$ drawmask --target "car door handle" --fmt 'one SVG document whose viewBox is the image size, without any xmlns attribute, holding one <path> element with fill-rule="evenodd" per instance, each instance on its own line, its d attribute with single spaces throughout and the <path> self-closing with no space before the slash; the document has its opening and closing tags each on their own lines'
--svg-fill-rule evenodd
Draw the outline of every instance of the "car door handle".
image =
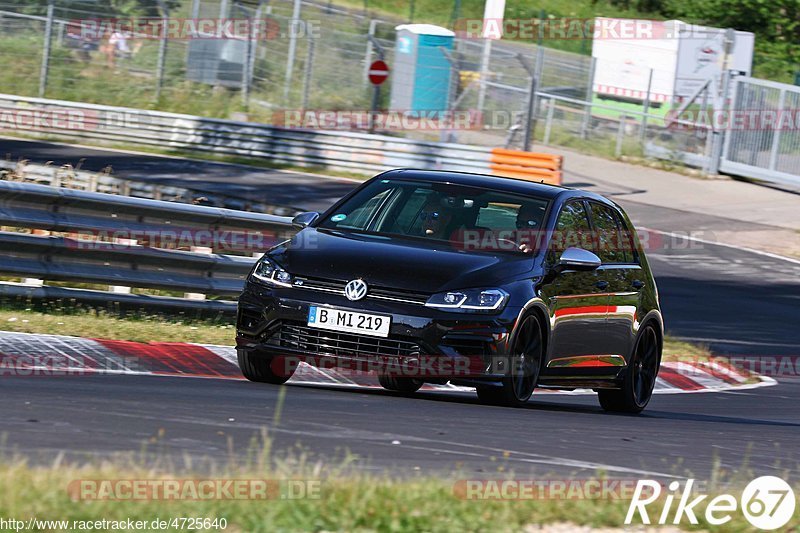
<svg viewBox="0 0 800 533">
<path fill-rule="evenodd" d="M 644 282 L 643 282 L 639 280 L 634 280 L 631 284 L 633 288 L 637 289 L 637 290 L 642 288 L 644 286 Z"/>
<path fill-rule="evenodd" d="M 608 282 L 604 280 L 599 280 L 601 281 L 597 281 L 595 285 L 596 287 L 602 290 L 607 288 L 609 284 Z"/>
</svg>

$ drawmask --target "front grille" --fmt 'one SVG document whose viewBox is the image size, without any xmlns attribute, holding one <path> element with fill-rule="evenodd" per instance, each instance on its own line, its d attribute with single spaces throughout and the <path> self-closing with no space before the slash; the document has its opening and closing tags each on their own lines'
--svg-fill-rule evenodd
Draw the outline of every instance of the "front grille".
<svg viewBox="0 0 800 533">
<path fill-rule="evenodd" d="M 292 349 L 298 350 L 311 355 L 328 355 L 346 357 L 384 356 L 402 357 L 407 356 L 415 356 L 420 354 L 420 348 L 417 343 L 392 337 L 386 338 L 373 337 L 355 334 L 323 330 L 306 326 L 301 323 L 283 322 L 269 340 L 269 343 Z"/>
<path fill-rule="evenodd" d="M 397 301 L 422 305 L 426 303 L 430 295 L 425 293 L 406 291 L 369 285 L 367 298 L 383 300 Z M 312 277 L 296 277 L 294 283 L 294 288 L 313 290 L 336 293 L 343 295 L 346 282 Z"/>
</svg>

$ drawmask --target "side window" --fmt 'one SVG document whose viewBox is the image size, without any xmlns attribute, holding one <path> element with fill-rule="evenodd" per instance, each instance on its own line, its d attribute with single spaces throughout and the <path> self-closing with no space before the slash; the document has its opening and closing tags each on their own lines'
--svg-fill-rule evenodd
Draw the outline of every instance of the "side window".
<svg viewBox="0 0 800 533">
<path fill-rule="evenodd" d="M 592 224 L 596 232 L 598 255 L 603 263 L 626 263 L 625 251 L 621 245 L 620 234 L 615 214 L 613 210 L 599 203 L 591 202 L 591 214 Z"/>
<path fill-rule="evenodd" d="M 576 247 L 594 251 L 590 223 L 583 202 L 579 201 L 566 203 L 559 214 L 549 248 L 548 261 L 554 263 L 565 249 L 571 247 Z"/>
<path fill-rule="evenodd" d="M 624 219 L 616 211 L 614 214 L 620 230 L 620 240 L 621 248 L 625 254 L 625 263 L 638 263 L 640 261 L 636 250 L 633 231 L 630 226 L 627 225 Z"/>
</svg>

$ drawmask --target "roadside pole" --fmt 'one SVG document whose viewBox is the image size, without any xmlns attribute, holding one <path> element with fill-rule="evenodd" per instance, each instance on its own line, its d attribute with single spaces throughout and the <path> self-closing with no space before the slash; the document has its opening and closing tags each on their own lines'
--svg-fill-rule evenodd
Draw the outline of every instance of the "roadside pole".
<svg viewBox="0 0 800 533">
<path fill-rule="evenodd" d="M 587 85 L 587 103 L 581 125 L 581 138 L 586 139 L 588 138 L 588 131 L 591 119 L 593 95 L 593 83 L 596 66 L 596 58 L 592 57 L 590 64 L 589 77 Z"/>
<path fill-rule="evenodd" d="M 716 175 L 719 171 L 720 160 L 722 156 L 722 152 L 724 140 L 724 130 L 715 129 L 711 131 L 712 139 L 709 167 L 708 171 L 709 175 Z M 714 105 L 716 113 L 725 109 L 727 97 L 730 91 L 730 87 L 732 72 L 727 70 L 722 73 L 721 93 Z"/>
<path fill-rule="evenodd" d="M 373 39 L 375 35 L 377 25 L 380 21 L 376 19 L 371 19 L 370 21 L 366 48 L 364 62 L 363 84 L 366 88 L 367 82 L 368 84 L 369 68 L 371 63 L 371 59 L 373 51 Z"/>
<path fill-rule="evenodd" d="M 723 71 L 720 91 L 715 100 L 714 105 L 715 112 L 720 112 L 728 107 L 729 103 L 730 89 L 734 71 L 729 69 L 729 63 L 730 55 L 735 48 L 736 34 L 735 30 L 730 28 L 726 30 L 723 45 L 724 59 L 723 63 L 724 67 Z M 712 141 L 709 168 L 709 175 L 718 175 L 727 131 L 715 129 L 712 132 Z M 732 104 L 729 111 L 733 112 Z"/>
<path fill-rule="evenodd" d="M 483 39 L 483 49 L 480 67 L 479 78 L 479 86 L 477 106 L 478 113 L 482 114 L 484 110 L 491 56 L 492 40 L 502 38 L 502 22 L 504 18 L 505 4 L 505 0 L 485 0 L 483 20 L 481 35 Z"/>
<path fill-rule="evenodd" d="M 484 37 L 484 42 L 479 74 L 479 88 L 477 104 L 477 109 L 478 113 L 483 113 L 483 108 L 484 108 L 487 85 L 486 85 L 490 61 L 492 40 Z"/>
<path fill-rule="evenodd" d="M 529 75 L 529 87 L 528 91 L 523 147 L 524 151 L 530 151 L 536 126 L 535 119 L 536 93 L 538 85 L 537 71 L 522 54 L 518 53 L 516 57 L 526 71 Z"/>
</svg>

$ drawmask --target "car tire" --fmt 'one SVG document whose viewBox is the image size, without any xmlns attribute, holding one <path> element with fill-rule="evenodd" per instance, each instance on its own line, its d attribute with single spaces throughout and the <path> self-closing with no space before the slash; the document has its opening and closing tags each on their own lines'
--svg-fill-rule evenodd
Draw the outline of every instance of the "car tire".
<svg viewBox="0 0 800 533">
<path fill-rule="evenodd" d="M 605 411 L 612 412 L 635 414 L 641 413 L 651 399 L 661 358 L 661 343 L 653 325 L 648 323 L 644 328 L 639 336 L 633 355 L 624 376 L 621 389 L 598 389 L 598 397 L 600 405 Z"/>
<path fill-rule="evenodd" d="M 264 356 L 250 351 L 241 350 L 237 350 L 237 357 L 240 369 L 245 378 L 254 382 L 266 383 L 279 385 L 284 383 L 293 376 L 296 367 L 295 365 L 287 365 L 285 358 L 281 356 L 275 357 Z"/>
<path fill-rule="evenodd" d="M 539 320 L 536 315 L 531 314 L 523 318 L 516 332 L 509 360 L 509 374 L 496 384 L 477 386 L 476 391 L 480 401 L 485 404 L 518 407 L 524 405 L 532 395 L 537 383 L 544 354 L 544 350 L 542 330 Z"/>
<path fill-rule="evenodd" d="M 410 394 L 416 392 L 424 383 L 422 380 L 409 377 L 401 377 L 391 376 L 382 373 L 378 375 L 378 379 L 381 386 L 386 389 L 392 391 Z"/>
</svg>

